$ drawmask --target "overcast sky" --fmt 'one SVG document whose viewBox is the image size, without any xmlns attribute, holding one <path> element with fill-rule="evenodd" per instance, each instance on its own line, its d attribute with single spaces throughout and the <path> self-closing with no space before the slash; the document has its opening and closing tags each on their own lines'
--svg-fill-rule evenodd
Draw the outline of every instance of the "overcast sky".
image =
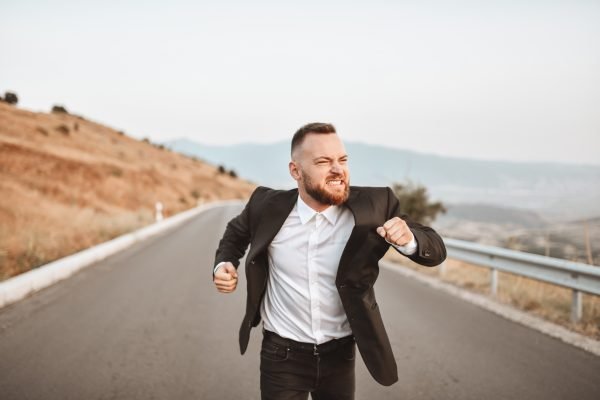
<svg viewBox="0 0 600 400">
<path fill-rule="evenodd" d="M 82 1 L 0 0 L 0 92 L 15 90 L 23 107 L 35 110 L 49 110 L 53 104 L 62 104 L 69 110 L 121 130 L 134 137 L 161 141 L 184 136 L 203 143 L 218 144 L 288 140 L 297 128 L 308 121 L 333 122 L 344 139 L 381 144 L 442 155 L 489 159 L 600 163 L 600 1 L 321 1 L 273 2 L 244 1 Z"/>
</svg>

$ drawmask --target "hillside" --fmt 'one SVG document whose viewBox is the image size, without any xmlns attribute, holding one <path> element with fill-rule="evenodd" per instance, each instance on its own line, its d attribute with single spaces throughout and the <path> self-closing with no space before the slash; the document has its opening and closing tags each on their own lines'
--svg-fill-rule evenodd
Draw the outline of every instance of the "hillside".
<svg viewBox="0 0 600 400">
<path fill-rule="evenodd" d="M 64 113 L 34 113 L 0 102 L 0 280 L 1 280 L 154 222 L 155 202 L 160 201 L 163 205 L 163 215 L 167 217 L 195 206 L 201 201 L 247 197 L 254 188 L 253 184 L 218 172 L 215 166 L 171 151 L 149 142 L 136 140 L 118 131 L 80 117 Z"/>
</svg>

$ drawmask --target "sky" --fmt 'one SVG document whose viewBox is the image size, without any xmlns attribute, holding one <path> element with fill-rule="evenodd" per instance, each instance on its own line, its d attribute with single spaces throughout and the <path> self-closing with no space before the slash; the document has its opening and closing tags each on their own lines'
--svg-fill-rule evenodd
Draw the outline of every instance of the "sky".
<svg viewBox="0 0 600 400">
<path fill-rule="evenodd" d="M 211 1 L 84 1 L 0 0 L 0 92 L 16 91 L 24 108 L 46 112 L 55 104 L 63 105 L 70 111 L 126 132 L 129 136 L 160 142 L 182 137 L 208 144 L 287 141 L 305 122 L 332 122 L 343 139 L 447 156 L 516 161 L 548 161 L 600 165 L 600 1 L 425 1 Z"/>
</svg>

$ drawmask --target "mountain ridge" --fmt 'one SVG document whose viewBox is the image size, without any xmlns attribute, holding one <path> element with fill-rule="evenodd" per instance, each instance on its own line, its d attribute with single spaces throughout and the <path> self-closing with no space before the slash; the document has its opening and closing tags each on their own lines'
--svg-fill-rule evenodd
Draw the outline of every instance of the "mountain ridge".
<svg viewBox="0 0 600 400">
<path fill-rule="evenodd" d="M 408 180 L 425 185 L 434 199 L 449 203 L 478 203 L 534 210 L 549 218 L 568 220 L 600 215 L 600 166 L 544 162 L 526 162 L 467 159 L 430 154 L 358 142 L 346 141 L 346 147 L 350 157 L 351 183 L 357 185 L 377 185 L 388 186 L 396 182 L 404 182 Z M 205 145 L 187 138 L 162 142 L 165 146 L 177 151 L 196 156 L 233 169 L 241 176 L 257 183 L 277 188 L 287 188 L 295 186 L 295 182 L 289 177 L 287 166 L 289 159 L 289 143 L 284 141 L 269 143 L 247 143 L 232 145 Z"/>
</svg>

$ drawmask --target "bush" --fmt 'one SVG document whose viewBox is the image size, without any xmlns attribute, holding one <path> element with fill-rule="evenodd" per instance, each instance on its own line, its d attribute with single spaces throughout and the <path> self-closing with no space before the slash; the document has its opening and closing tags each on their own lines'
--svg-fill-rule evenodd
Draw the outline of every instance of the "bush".
<svg viewBox="0 0 600 400">
<path fill-rule="evenodd" d="M 226 171 L 225 167 L 221 165 L 218 166 L 218 171 L 220 174 L 224 174 Z"/>
<path fill-rule="evenodd" d="M 114 166 L 112 166 L 110 172 L 111 175 L 116 177 L 120 177 L 123 176 L 123 171 L 121 168 Z"/>
<path fill-rule="evenodd" d="M 395 183 L 391 186 L 400 203 L 400 212 L 409 216 L 414 221 L 423 224 L 427 224 L 434 220 L 439 212 L 444 213 L 447 211 L 444 205 L 440 202 L 430 203 L 426 187 L 410 182 L 403 184 Z"/>
<path fill-rule="evenodd" d="M 16 93 L 12 92 L 5 92 L 4 101 L 9 104 L 14 105 L 16 105 L 18 102 L 18 97 Z"/>
<path fill-rule="evenodd" d="M 64 106 L 60 105 L 53 105 L 51 112 L 54 113 L 63 113 L 68 114 L 68 112 Z"/>
<path fill-rule="evenodd" d="M 237 178 L 237 174 L 236 173 L 233 169 L 229 171 L 229 173 L 230 177 L 235 178 Z"/>
<path fill-rule="evenodd" d="M 49 132 L 44 128 L 40 126 L 39 125 L 36 129 L 38 132 L 45 136 L 49 136 Z"/>
<path fill-rule="evenodd" d="M 66 125 L 62 124 L 58 126 L 54 129 L 61 133 L 65 135 L 69 135 L 70 131 L 69 127 Z"/>
</svg>

